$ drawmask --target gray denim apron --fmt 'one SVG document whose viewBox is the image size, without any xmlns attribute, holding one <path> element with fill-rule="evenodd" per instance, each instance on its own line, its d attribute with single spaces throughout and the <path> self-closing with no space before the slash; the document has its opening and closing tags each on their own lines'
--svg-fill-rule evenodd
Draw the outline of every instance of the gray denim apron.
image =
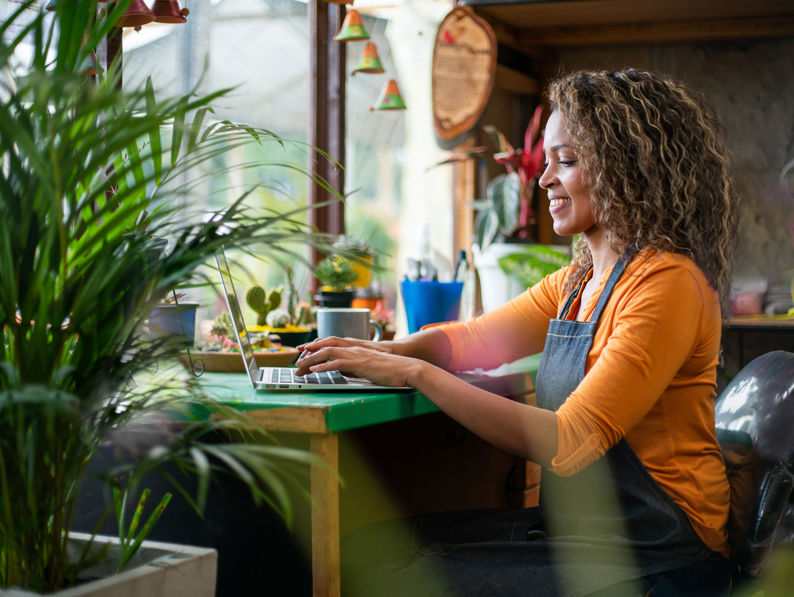
<svg viewBox="0 0 794 597">
<path fill-rule="evenodd" d="M 571 594 L 582 594 L 614 583 L 664 572 L 703 561 L 713 554 L 702 542 L 692 528 L 687 517 L 650 475 L 626 441 L 622 439 L 601 458 L 573 476 L 563 478 L 544 469 L 541 478 L 541 507 L 555 558 L 564 584 Z M 601 314 L 632 255 L 624 254 L 615 265 L 588 321 L 567 320 L 573 302 L 581 291 L 581 285 L 570 294 L 556 319 L 551 320 L 537 376 L 536 393 L 538 407 L 556 411 L 584 378 L 586 361 Z M 592 572 L 585 577 L 576 572 L 584 563 Z"/>
</svg>

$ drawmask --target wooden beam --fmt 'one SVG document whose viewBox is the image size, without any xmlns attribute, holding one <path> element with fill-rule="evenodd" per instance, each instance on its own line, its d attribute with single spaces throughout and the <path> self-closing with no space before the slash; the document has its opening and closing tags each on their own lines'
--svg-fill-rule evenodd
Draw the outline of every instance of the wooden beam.
<svg viewBox="0 0 794 597">
<path fill-rule="evenodd" d="M 313 597 L 339 597 L 341 592 L 340 567 L 339 477 L 339 459 L 338 436 L 311 435 L 310 440 L 310 449 L 313 456 L 326 463 L 327 468 L 315 464 L 311 464 L 311 494 L 312 506 L 311 511 L 312 545 Z"/>
<path fill-rule="evenodd" d="M 315 434 L 328 434 L 326 421 L 327 409 L 310 409 L 298 407 L 286 407 L 254 410 L 246 413 L 247 416 L 263 428 L 267 430 Z"/>
<path fill-rule="evenodd" d="M 333 37 L 341 26 L 345 12 L 345 6 L 329 3 L 324 0 L 311 0 L 309 4 L 312 42 L 311 55 L 311 73 L 309 116 L 309 142 L 312 147 L 325 151 L 338 163 L 343 164 L 345 159 L 345 44 L 333 41 Z M 318 231 L 339 234 L 344 233 L 344 203 L 337 201 L 311 210 L 311 223 Z M 344 193 L 344 170 L 313 151 L 310 155 L 309 169 L 313 176 L 321 178 L 340 193 Z M 311 205 L 319 205 L 332 201 L 334 196 L 316 184 L 310 183 L 309 199 Z M 313 265 L 322 259 L 323 255 L 315 250 L 312 255 Z"/>
<path fill-rule="evenodd" d="M 769 17 L 738 19 L 719 19 L 703 21 L 678 21 L 635 23 L 591 27 L 583 26 L 536 29 L 528 28 L 515 38 L 515 43 L 523 48 L 542 46 L 561 47 L 601 45 L 616 45 L 646 43 L 665 43 L 695 41 L 738 40 L 794 36 L 794 17 Z"/>
<path fill-rule="evenodd" d="M 107 73 L 110 65 L 114 62 L 118 63 L 119 73 L 117 87 L 120 91 L 122 87 L 122 62 L 123 58 L 122 49 L 122 28 L 113 27 L 107 35 L 104 40 L 97 48 L 97 59 L 100 67 Z"/>
<path fill-rule="evenodd" d="M 536 194 L 537 240 L 543 244 L 552 244 L 559 243 L 560 237 L 556 235 L 553 229 L 553 220 L 549 212 L 547 193 L 544 189 L 538 188 Z M 545 90 L 548 84 L 558 76 L 557 68 L 560 62 L 555 49 L 546 47 L 541 50 L 542 54 L 539 61 L 541 67 L 539 76 L 541 88 Z M 544 103 L 544 118 L 548 117 L 550 109 L 545 97 L 542 96 Z"/>
<path fill-rule="evenodd" d="M 794 4 L 789 0 L 667 0 L 663 1 L 655 0 L 546 0 L 537 1 L 513 0 L 491 1 L 465 0 L 465 3 L 474 5 L 477 12 L 486 16 L 488 20 L 495 19 L 514 29 L 550 30 L 573 26 L 596 29 L 616 25 L 626 25 L 634 23 L 655 23 L 676 21 L 682 23 L 700 22 L 704 23 L 719 19 L 739 22 L 747 19 L 762 18 L 776 19 L 794 16 Z"/>
<path fill-rule="evenodd" d="M 457 256 L 461 248 L 468 252 L 471 246 L 473 238 L 473 232 L 474 214 L 471 201 L 476 198 L 476 159 L 453 163 L 453 255 Z M 463 152 L 474 147 L 474 135 L 470 135 L 466 140 L 454 149 L 454 153 Z"/>
</svg>

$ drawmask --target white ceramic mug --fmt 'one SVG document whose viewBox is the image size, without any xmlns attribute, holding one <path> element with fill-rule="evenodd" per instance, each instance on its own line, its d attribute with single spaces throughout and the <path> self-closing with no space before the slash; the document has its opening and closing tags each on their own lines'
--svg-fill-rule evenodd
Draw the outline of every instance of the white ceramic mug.
<svg viewBox="0 0 794 597">
<path fill-rule="evenodd" d="M 371 339 L 377 341 L 382 338 L 382 328 L 378 323 L 370 318 L 370 310 L 366 308 L 318 308 L 316 314 L 318 338 L 323 338 L 331 336 L 347 337 L 367 340 Z"/>
</svg>

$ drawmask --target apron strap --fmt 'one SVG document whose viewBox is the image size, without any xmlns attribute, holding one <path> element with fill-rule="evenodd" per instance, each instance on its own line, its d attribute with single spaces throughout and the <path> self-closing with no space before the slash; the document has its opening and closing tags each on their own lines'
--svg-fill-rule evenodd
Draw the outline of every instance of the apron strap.
<svg viewBox="0 0 794 597">
<path fill-rule="evenodd" d="M 595 308 L 591 316 L 590 321 L 597 323 L 603 310 L 611 296 L 613 290 L 628 264 L 632 259 L 636 251 L 630 250 L 622 253 L 612 270 L 603 290 L 602 290 Z"/>
<path fill-rule="evenodd" d="M 626 267 L 637 251 L 634 247 L 623 252 L 612 270 L 605 286 L 600 295 L 590 321 L 597 322 L 605 306 L 609 299 L 614 288 Z M 570 310 L 575 299 L 582 292 L 583 284 L 581 281 L 577 286 L 568 296 L 556 319 L 567 319 Z"/>
</svg>

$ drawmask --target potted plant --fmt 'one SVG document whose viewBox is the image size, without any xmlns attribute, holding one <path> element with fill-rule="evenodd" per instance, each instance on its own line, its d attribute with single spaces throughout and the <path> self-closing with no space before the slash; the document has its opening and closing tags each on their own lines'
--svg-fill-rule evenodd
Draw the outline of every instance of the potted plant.
<svg viewBox="0 0 794 597">
<path fill-rule="evenodd" d="M 319 292 L 314 297 L 317 304 L 323 307 L 350 307 L 353 299 L 352 284 L 359 274 L 354 270 L 351 260 L 338 254 L 332 254 L 325 258 L 315 267 L 314 274 L 322 285 Z"/>
<path fill-rule="evenodd" d="M 515 274 L 548 271 L 549 264 L 558 264 L 563 253 L 534 243 L 536 216 L 535 200 L 537 179 L 541 172 L 543 160 L 543 138 L 539 131 L 542 107 L 537 106 L 524 134 L 524 148 L 514 148 L 502 132 L 489 124 L 483 127 L 497 151 L 481 146 L 451 156 L 440 163 L 448 163 L 483 157 L 490 154 L 495 161 L 505 166 L 506 172 L 495 177 L 487 183 L 485 199 L 474 200 L 473 206 L 476 213 L 474 229 L 474 243 L 472 249 L 474 264 L 479 276 L 483 310 L 490 311 L 526 289 L 525 282 L 536 277 Z"/>
<path fill-rule="evenodd" d="M 154 307 L 149 314 L 147 321 L 149 333 L 152 338 L 164 338 L 174 342 L 179 346 L 193 348 L 195 339 L 196 313 L 200 303 L 184 301 L 184 293 L 178 294 L 174 292 L 165 299 L 161 304 Z"/>
<path fill-rule="evenodd" d="M 502 132 L 492 125 L 483 126 L 497 151 L 484 146 L 478 146 L 464 152 L 453 154 L 436 165 L 458 162 L 491 155 L 496 162 L 505 166 L 506 172 L 495 177 L 488 182 L 485 199 L 474 200 L 473 206 L 476 212 L 474 236 L 475 244 L 482 252 L 496 241 L 533 242 L 536 211 L 534 205 L 536 181 L 541 171 L 543 160 L 543 138 L 540 134 L 540 122 L 543 107 L 537 106 L 525 132 L 523 148 L 514 148 Z"/>
<path fill-rule="evenodd" d="M 266 291 L 262 286 L 253 286 L 246 292 L 246 303 L 257 314 L 257 326 L 249 326 L 249 331 L 256 333 L 264 333 L 269 335 L 271 340 L 280 342 L 285 346 L 297 346 L 310 340 L 312 331 L 309 326 L 310 310 L 307 304 L 298 302 L 298 294 L 295 284 L 292 266 L 285 265 L 284 269 L 287 277 L 287 290 L 286 305 L 282 308 L 284 288 L 280 287 Z"/>
<path fill-rule="evenodd" d="M 274 473 L 290 462 L 307 462 L 306 452 L 268 445 L 268 437 L 239 414 L 204 397 L 198 385 L 178 367 L 163 366 L 178 359 L 179 347 L 146 336 L 141 325 L 172 289 L 189 278 L 222 247 L 254 247 L 262 254 L 297 242 L 327 251 L 330 244 L 296 219 L 297 211 L 278 213 L 259 211 L 246 192 L 224 211 L 191 216 L 182 209 L 183 199 L 196 181 L 195 169 L 246 143 L 279 143 L 283 140 L 266 131 L 227 122 L 212 122 L 211 103 L 228 91 L 163 99 L 156 96 L 151 84 L 132 91 L 121 91 L 117 64 L 92 81 L 78 68 L 106 37 L 130 0 L 121 0 L 98 11 L 96 0 L 59 2 L 51 20 L 38 11 L 38 3 L 21 4 L 0 27 L 0 72 L 4 72 L 0 106 L 0 280 L 0 559 L 0 585 L 48 593 L 73 584 L 95 558 L 89 548 L 72 552 L 69 531 L 79 485 L 93 454 L 137 422 L 182 411 L 184 421 L 151 438 L 135 464 L 105 477 L 116 489 L 111 507 L 137 498 L 141 474 L 174 460 L 203 479 L 193 500 L 200 508 L 208 474 L 226 462 L 246 480 L 256 499 L 270 499 L 283 516 L 290 517 L 290 505 L 283 490 L 290 480 Z M 206 432 L 229 424 L 231 418 L 257 443 L 206 443 Z M 220 414 L 224 421 L 193 416 L 195 405 Z M 24 43 L 30 62 L 20 70 L 14 50 Z M 162 238 L 174 240 L 164 248 Z"/>
<path fill-rule="evenodd" d="M 371 309 L 371 318 L 380 325 L 383 331 L 382 338 L 384 340 L 393 340 L 395 336 L 396 331 L 394 323 L 394 311 L 388 308 L 386 304 L 385 299 L 381 298 L 376 301 L 376 305 L 374 309 Z"/>
<path fill-rule="evenodd" d="M 375 265 L 375 255 L 373 250 L 366 241 L 353 238 L 343 235 L 341 235 L 333 245 L 333 248 L 336 252 L 349 257 L 351 266 L 356 275 L 352 282 L 353 288 L 365 288 L 370 285 L 372 278 L 372 271 Z"/>
<path fill-rule="evenodd" d="M 270 313 L 275 310 L 281 305 L 283 292 L 283 287 L 267 290 L 261 286 L 256 285 L 249 288 L 245 296 L 246 303 L 256 316 L 256 326 L 263 327 L 267 325 L 267 319 Z"/>
</svg>

